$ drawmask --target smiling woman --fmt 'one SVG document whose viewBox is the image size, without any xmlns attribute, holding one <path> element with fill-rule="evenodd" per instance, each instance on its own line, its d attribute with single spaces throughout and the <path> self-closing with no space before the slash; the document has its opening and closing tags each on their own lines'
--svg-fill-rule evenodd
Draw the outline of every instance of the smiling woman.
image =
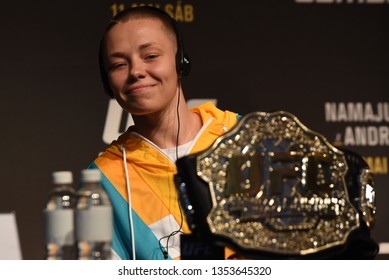
<svg viewBox="0 0 389 280">
<path fill-rule="evenodd" d="M 187 105 L 180 79 L 189 73 L 190 67 L 189 59 L 185 52 L 175 21 L 166 13 L 156 8 L 145 6 L 125 10 L 117 14 L 109 23 L 100 45 L 100 71 L 106 93 L 115 99 L 126 112 L 131 113 L 134 123 L 91 164 L 89 168 L 98 168 L 103 174 L 103 186 L 108 192 L 112 201 L 115 217 L 114 221 L 113 256 L 120 259 L 180 259 L 180 234 L 190 232 L 177 199 L 177 193 L 173 178 L 176 173 L 176 160 L 180 157 L 203 150 L 212 144 L 216 138 L 232 128 L 237 122 L 238 114 L 217 109 L 212 103 L 207 103 L 191 109 Z"/>
</svg>

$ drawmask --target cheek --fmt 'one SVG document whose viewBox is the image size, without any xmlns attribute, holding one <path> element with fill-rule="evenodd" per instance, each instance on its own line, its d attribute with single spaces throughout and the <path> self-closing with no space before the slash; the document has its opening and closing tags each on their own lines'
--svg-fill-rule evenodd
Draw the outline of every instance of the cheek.
<svg viewBox="0 0 389 280">
<path fill-rule="evenodd" d="M 111 87 L 112 88 L 116 90 L 120 90 L 123 86 L 124 82 L 125 84 L 126 77 L 125 73 L 119 72 L 121 73 L 116 72 L 118 73 L 111 74 L 108 76 Z"/>
<path fill-rule="evenodd" d="M 149 70 L 149 74 L 154 75 L 152 76 L 157 76 L 162 80 L 177 80 L 178 78 L 177 72 L 176 69 L 175 58 L 169 56 L 162 61 L 158 63 L 151 66 L 150 66 Z"/>
<path fill-rule="evenodd" d="M 159 67 L 155 69 L 154 74 L 155 74 L 154 77 L 158 77 L 158 78 L 165 86 L 168 85 L 172 86 L 172 85 L 177 83 L 178 77 L 175 66 L 173 67 Z"/>
</svg>

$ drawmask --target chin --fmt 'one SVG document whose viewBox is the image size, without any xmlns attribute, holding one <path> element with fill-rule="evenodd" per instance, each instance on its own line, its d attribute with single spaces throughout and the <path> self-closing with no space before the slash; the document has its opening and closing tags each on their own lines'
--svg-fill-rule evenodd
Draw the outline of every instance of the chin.
<svg viewBox="0 0 389 280">
<path fill-rule="evenodd" d="M 154 110 L 152 110 L 148 108 L 147 109 L 145 108 L 132 108 L 134 107 L 126 109 L 126 111 L 135 116 L 142 116 L 151 114 L 156 111 Z"/>
</svg>

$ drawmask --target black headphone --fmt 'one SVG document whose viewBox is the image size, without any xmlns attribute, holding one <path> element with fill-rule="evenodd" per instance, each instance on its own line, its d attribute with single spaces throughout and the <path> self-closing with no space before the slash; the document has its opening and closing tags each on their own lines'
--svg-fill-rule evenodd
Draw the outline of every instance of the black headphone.
<svg viewBox="0 0 389 280">
<path fill-rule="evenodd" d="M 183 77 L 188 75 L 191 67 L 189 58 L 185 51 L 181 36 L 178 29 L 176 20 L 164 11 L 158 8 L 151 6 L 139 6 L 126 9 L 118 13 L 110 22 L 107 27 L 106 31 L 104 35 L 108 32 L 110 28 L 122 19 L 131 14 L 146 14 L 153 15 L 160 19 L 164 22 L 168 22 L 171 26 L 176 36 L 177 45 L 176 62 L 176 70 L 179 78 Z M 113 98 L 114 96 L 109 84 L 108 79 L 107 73 L 104 68 L 103 59 L 103 47 L 104 39 L 100 40 L 99 55 L 99 66 L 100 70 L 101 78 L 104 88 L 106 94 Z"/>
</svg>

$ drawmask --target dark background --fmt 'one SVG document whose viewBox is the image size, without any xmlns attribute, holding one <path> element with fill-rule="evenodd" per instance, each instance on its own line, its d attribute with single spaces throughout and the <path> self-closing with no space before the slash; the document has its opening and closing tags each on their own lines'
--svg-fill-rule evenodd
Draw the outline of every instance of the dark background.
<svg viewBox="0 0 389 280">
<path fill-rule="evenodd" d="M 313 0 L 303 4 L 293 0 L 263 1 L 233 0 L 215 1 L 95 1 L 3 1 L 0 5 L 0 86 L 2 98 L 0 105 L 1 148 L 0 179 L 0 212 L 15 210 L 24 259 L 42 259 L 44 255 L 42 210 L 51 185 L 51 171 L 72 170 L 77 184 L 81 172 L 109 142 L 103 138 L 109 100 L 104 94 L 99 75 L 97 54 L 100 37 L 107 22 L 117 8 L 134 4 L 147 3 L 172 11 L 178 20 L 184 43 L 192 63 L 192 72 L 183 82 L 186 99 L 216 99 L 218 107 L 245 114 L 254 111 L 286 110 L 297 116 L 306 126 L 324 135 L 332 143 L 337 135 L 344 135 L 346 127 L 388 127 L 389 119 L 380 122 L 326 121 L 325 104 L 331 102 L 338 104 L 357 103 L 370 104 L 377 114 L 377 103 L 389 104 L 389 5 L 386 1 L 376 4 L 342 1 L 324 4 Z M 389 243 L 388 168 L 388 135 L 380 135 L 387 141 L 373 146 L 356 144 L 348 148 L 384 164 L 375 172 L 378 214 L 373 236 L 380 243 Z M 181 17 L 180 8 L 192 11 Z"/>
</svg>

